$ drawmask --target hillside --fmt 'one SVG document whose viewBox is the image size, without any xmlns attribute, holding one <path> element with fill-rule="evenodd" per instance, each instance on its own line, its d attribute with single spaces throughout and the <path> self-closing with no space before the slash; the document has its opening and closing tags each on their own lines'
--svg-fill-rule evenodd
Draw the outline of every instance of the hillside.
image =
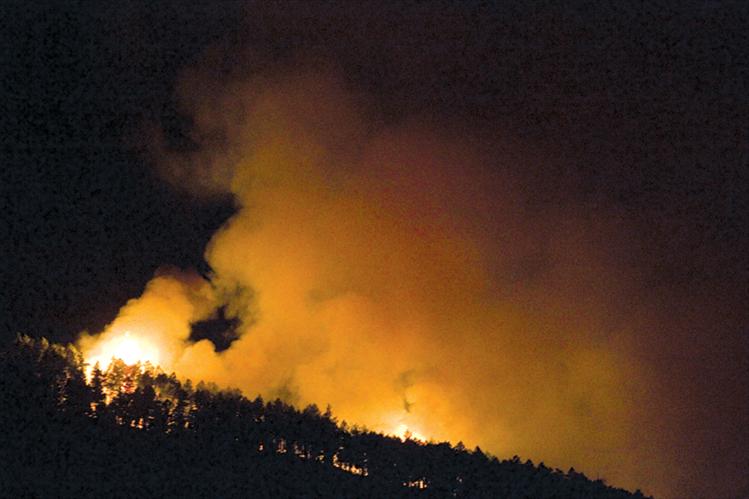
<svg viewBox="0 0 749 499">
<path fill-rule="evenodd" d="M 328 409 L 323 413 L 314 405 L 300 410 L 280 401 L 249 400 L 237 391 L 224 391 L 199 383 L 184 382 L 151 366 L 128 366 L 118 360 L 103 371 L 94 368 L 87 379 L 83 361 L 76 349 L 21 336 L 0 353 L 0 463 L 0 493 L 4 497 L 400 497 L 623 498 L 644 496 L 607 486 L 601 479 L 593 481 L 572 469 L 566 472 L 518 459 L 500 460 L 477 449 L 386 436 L 337 422 Z"/>
</svg>

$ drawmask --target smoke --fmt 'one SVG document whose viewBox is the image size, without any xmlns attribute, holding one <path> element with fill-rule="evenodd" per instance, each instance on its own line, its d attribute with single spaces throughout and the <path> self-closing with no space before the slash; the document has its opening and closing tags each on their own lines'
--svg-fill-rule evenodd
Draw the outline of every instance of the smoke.
<svg viewBox="0 0 749 499">
<path fill-rule="evenodd" d="M 103 369 L 114 355 L 127 355 L 129 360 L 148 361 L 155 365 L 160 365 L 167 369 L 173 368 L 175 361 L 182 356 L 185 343 L 190 336 L 191 323 L 207 318 L 214 310 L 216 301 L 212 287 L 197 274 L 165 267 L 160 269 L 149 283 L 141 297 L 131 300 L 121 308 L 116 319 L 100 334 L 94 336 L 84 331 L 79 338 L 78 343 L 91 367 L 98 363 Z"/>
<path fill-rule="evenodd" d="M 166 179 L 197 194 L 233 196 L 238 210 L 212 238 L 204 255 L 213 272 L 209 279 L 169 271 L 154 278 L 142 297 L 127 304 L 107 331 L 139 330 L 164 350 L 162 363 L 180 375 L 240 388 L 248 395 L 280 396 L 299 404 L 331 405 L 337 417 L 387 433 L 404 426 L 431 438 L 475 445 L 505 458 L 515 454 L 605 477 L 611 484 L 670 494 L 683 475 L 668 425 L 685 428 L 672 404 L 680 398 L 658 372 L 661 355 L 652 346 L 667 343 L 673 322 L 665 322 L 659 305 L 671 299 L 668 290 L 644 289 L 642 270 L 634 264 L 638 241 L 626 216 L 612 208 L 589 209 L 568 200 L 536 174 L 535 161 L 560 166 L 553 154 L 459 122 L 446 123 L 414 117 L 393 124 L 378 114 L 375 101 L 349 87 L 341 73 L 303 67 L 293 70 L 283 68 L 221 81 L 208 69 L 193 69 L 182 79 L 178 93 L 186 114 L 192 117 L 191 151 L 170 149 L 163 136 L 157 142 L 158 165 Z M 189 342 L 190 323 L 209 317 L 220 305 L 239 320 L 239 338 L 221 353 L 208 340 Z M 82 339 L 85 352 L 107 336 Z"/>
</svg>

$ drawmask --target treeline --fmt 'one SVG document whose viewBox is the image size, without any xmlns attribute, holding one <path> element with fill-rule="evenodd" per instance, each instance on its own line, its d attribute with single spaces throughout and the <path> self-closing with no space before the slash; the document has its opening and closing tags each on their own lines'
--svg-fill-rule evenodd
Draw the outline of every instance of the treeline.
<svg viewBox="0 0 749 499">
<path fill-rule="evenodd" d="M 516 458 L 501 461 L 476 449 L 470 452 L 462 446 L 400 439 L 337 423 L 328 410 L 323 413 L 314 405 L 299 410 L 279 400 L 248 399 L 236 391 L 221 390 L 201 383 L 194 387 L 150 366 L 128 366 L 116 360 L 104 371 L 94 367 L 87 377 L 82 356 L 73 348 L 20 336 L 14 344 L 0 351 L 0 494 L 4 497 L 271 497 L 434 497 L 541 498 L 618 498 L 643 497 L 639 491 L 632 494 L 571 470 L 565 472 Z"/>
</svg>

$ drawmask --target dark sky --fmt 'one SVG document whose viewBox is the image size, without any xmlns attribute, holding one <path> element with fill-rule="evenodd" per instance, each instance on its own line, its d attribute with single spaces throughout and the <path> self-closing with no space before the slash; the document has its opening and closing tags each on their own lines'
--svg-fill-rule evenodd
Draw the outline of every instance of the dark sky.
<svg viewBox="0 0 749 499">
<path fill-rule="evenodd" d="M 157 7 L 146 2 L 118 8 L 69 5 L 57 9 L 31 5 L 3 6 L 3 189 L 4 283 L 3 336 L 23 329 L 69 340 L 78 330 L 107 322 L 123 299 L 137 293 L 156 267 L 165 263 L 200 268 L 206 239 L 231 212 L 230 202 L 197 204 L 155 179 L 142 151 L 139 132 L 146 123 L 178 124 L 172 94 L 178 72 L 198 59 L 209 47 L 252 47 L 260 65 L 305 51 L 334 59 L 355 83 L 378 95 L 390 118 L 419 113 L 463 116 L 509 127 L 514 135 L 539 140 L 569 159 L 561 172 L 547 168 L 528 173 L 571 185 L 589 203 L 618 204 L 648 231 L 647 243 L 673 245 L 663 272 L 746 274 L 747 220 L 747 90 L 747 8 L 715 2 L 657 2 L 643 9 L 605 2 L 493 7 L 480 2 L 394 5 L 375 10 L 362 5 L 307 4 L 225 2 L 218 6 L 160 2 Z M 688 250 L 712 244 L 709 260 Z"/>
<path fill-rule="evenodd" d="M 416 117 L 502 133 L 548 160 L 528 161 L 521 174 L 536 186 L 534 204 L 551 208 L 572 205 L 583 211 L 604 208 L 622 213 L 622 224 L 637 237 L 631 261 L 645 281 L 690 297 L 711 294 L 710 299 L 687 299 L 697 308 L 718 302 L 730 310 L 745 308 L 749 279 L 749 12 L 746 2 L 687 1 L 636 3 L 614 2 L 413 2 L 299 2 L 202 2 L 165 1 L 102 5 L 68 1 L 53 9 L 36 2 L 4 2 L 0 10 L 2 77 L 0 87 L 1 194 L 0 333 L 5 340 L 20 332 L 71 342 L 83 328 L 98 332 L 127 300 L 139 294 L 156 269 L 166 264 L 209 272 L 202 254 L 211 235 L 235 211 L 229 198 L 197 199 L 159 179 L 149 158 L 147 129 L 162 127 L 175 148 L 189 148 L 190 117 L 180 114 L 173 92 L 183 70 L 207 59 L 216 74 L 238 79 L 297 57 L 334 64 L 352 86 L 367 94 L 384 122 L 395 122 Z M 726 340 L 738 358 L 733 375 L 747 365 L 748 340 L 744 314 L 736 313 Z M 746 373 L 735 386 L 746 387 Z M 746 418 L 746 405 L 737 408 Z"/>
</svg>

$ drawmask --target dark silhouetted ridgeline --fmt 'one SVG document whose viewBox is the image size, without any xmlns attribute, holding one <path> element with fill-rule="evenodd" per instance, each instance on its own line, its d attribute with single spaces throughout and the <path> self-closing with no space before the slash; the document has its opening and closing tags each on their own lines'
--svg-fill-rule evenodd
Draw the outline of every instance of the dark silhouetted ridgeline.
<svg viewBox="0 0 749 499">
<path fill-rule="evenodd" d="M 278 400 L 270 402 L 246 399 L 237 391 L 219 390 L 201 383 L 196 386 L 148 366 L 127 366 L 120 361 L 113 362 L 104 373 L 95 367 L 87 380 L 82 357 L 75 349 L 23 336 L 0 353 L 0 494 L 4 497 L 216 497 L 358 497 L 615 498 L 643 497 L 639 491 L 632 494 L 571 470 L 567 473 L 515 459 L 502 461 L 486 455 L 478 448 L 469 452 L 463 446 L 398 439 L 337 423 L 328 410 L 323 414 L 314 406 L 299 410 Z"/>
</svg>

